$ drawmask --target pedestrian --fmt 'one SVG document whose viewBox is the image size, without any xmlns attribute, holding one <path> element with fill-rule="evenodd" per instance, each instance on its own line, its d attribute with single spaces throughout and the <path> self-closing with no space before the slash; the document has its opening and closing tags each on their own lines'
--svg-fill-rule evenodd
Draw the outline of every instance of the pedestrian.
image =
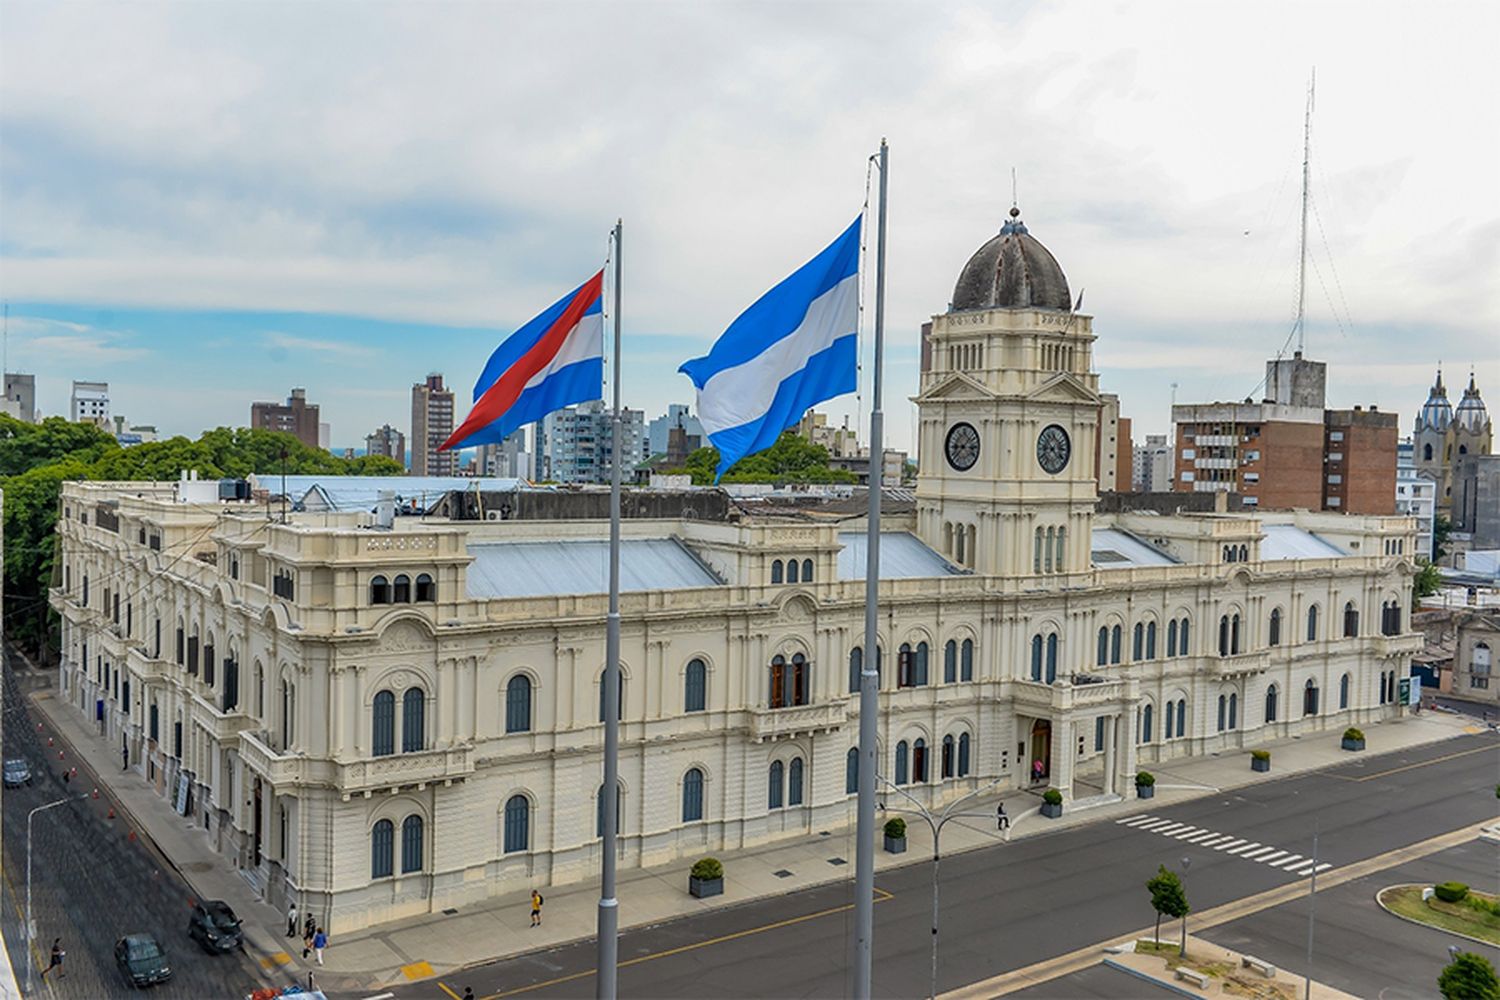
<svg viewBox="0 0 1500 1000">
<path fill-rule="evenodd" d="M 466 987 L 462 999 L 463 1000 L 475 1000 L 475 999 L 472 987 Z"/>
<path fill-rule="evenodd" d="M 49 966 L 40 973 L 44 979 L 54 968 L 58 970 L 59 976 L 64 976 L 63 967 L 65 952 L 60 945 L 60 938 L 55 938 L 51 949 Z"/>
<path fill-rule="evenodd" d="M 64 769 L 62 777 L 65 785 L 70 783 L 70 769 Z"/>
<path fill-rule="evenodd" d="M 315 933 L 315 927 L 311 926 L 313 920 L 309 917 L 309 926 L 304 927 L 302 957 L 304 960 L 308 958 L 312 950 Z"/>
<path fill-rule="evenodd" d="M 324 930 L 319 926 L 313 938 L 313 948 L 315 952 L 317 962 L 320 966 L 323 965 L 324 951 L 327 946 L 328 939 Z"/>
<path fill-rule="evenodd" d="M 122 771 L 129 771 L 129 755 L 128 746 L 122 743 Z"/>
<path fill-rule="evenodd" d="M 538 890 L 533 889 L 531 895 L 531 926 L 536 927 L 541 925 L 541 911 L 544 901 L 543 897 Z"/>
<path fill-rule="evenodd" d="M 294 900 L 289 907 L 287 917 L 287 927 L 286 936 L 290 938 L 295 937 L 298 925 L 298 912 L 296 903 Z"/>
<path fill-rule="evenodd" d="M 1033 760 L 1032 767 L 1032 777 L 1033 783 L 1038 783 L 1043 779 L 1044 771 L 1044 764 L 1040 758 Z"/>
<path fill-rule="evenodd" d="M 997 807 L 997 830 L 1002 831 L 1007 830 L 1010 824 L 1010 820 L 1005 811 L 1004 801 L 1001 801 Z"/>
<path fill-rule="evenodd" d="M 313 937 L 316 930 L 316 921 L 315 917 L 312 913 L 308 913 L 305 919 L 303 931 L 303 937 L 309 941 Z"/>
</svg>

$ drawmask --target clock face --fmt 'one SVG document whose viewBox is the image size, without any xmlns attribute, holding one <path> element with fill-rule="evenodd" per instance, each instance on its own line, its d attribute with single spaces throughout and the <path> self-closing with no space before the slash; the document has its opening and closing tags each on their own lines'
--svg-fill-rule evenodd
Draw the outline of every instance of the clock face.
<svg viewBox="0 0 1500 1000">
<path fill-rule="evenodd" d="M 948 463 L 957 471 L 966 471 L 976 463 L 980 449 L 980 440 L 978 432 L 971 424 L 961 422 L 954 425 L 947 434 L 945 445 L 945 452 Z"/>
<path fill-rule="evenodd" d="M 1071 445 L 1069 437 L 1065 429 L 1053 423 L 1042 430 L 1037 440 L 1037 457 L 1040 465 L 1047 473 L 1055 475 L 1059 473 L 1067 466 L 1071 452 Z"/>
</svg>

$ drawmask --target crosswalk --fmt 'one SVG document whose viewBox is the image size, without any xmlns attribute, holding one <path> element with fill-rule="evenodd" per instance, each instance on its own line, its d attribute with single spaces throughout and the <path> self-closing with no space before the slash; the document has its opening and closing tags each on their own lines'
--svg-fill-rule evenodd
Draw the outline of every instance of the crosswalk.
<svg viewBox="0 0 1500 1000">
<path fill-rule="evenodd" d="M 1178 840 L 1183 843 L 1222 852 L 1228 856 L 1266 865 L 1300 877 L 1307 877 L 1315 872 L 1320 874 L 1334 866 L 1326 862 L 1314 863 L 1313 859 L 1274 846 L 1155 816 L 1145 814 L 1118 820 L 1116 824 Z"/>
</svg>

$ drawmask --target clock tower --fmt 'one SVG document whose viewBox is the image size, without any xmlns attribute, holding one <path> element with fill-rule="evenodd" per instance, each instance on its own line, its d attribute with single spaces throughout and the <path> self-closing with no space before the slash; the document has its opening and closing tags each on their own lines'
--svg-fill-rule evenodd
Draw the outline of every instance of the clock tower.
<svg viewBox="0 0 1500 1000">
<path fill-rule="evenodd" d="M 1052 254 L 1030 234 L 1013 207 L 1008 221 L 963 267 L 948 312 L 933 317 L 919 395 L 918 531 L 924 541 L 957 564 L 986 575 L 1055 577 L 1090 569 L 1092 517 L 1098 494 L 1094 457 L 1101 405 L 1092 363 L 1092 318 L 1074 311 L 1067 280 Z"/>
</svg>

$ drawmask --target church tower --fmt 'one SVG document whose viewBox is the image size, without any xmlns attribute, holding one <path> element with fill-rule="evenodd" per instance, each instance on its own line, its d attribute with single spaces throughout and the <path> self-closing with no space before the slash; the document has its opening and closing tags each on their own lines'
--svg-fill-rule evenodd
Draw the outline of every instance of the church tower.
<svg viewBox="0 0 1500 1000">
<path fill-rule="evenodd" d="M 1092 519 L 1098 492 L 1093 460 L 1098 432 L 1100 399 L 1091 361 L 1093 337 L 1090 317 L 1074 311 L 1067 279 L 1052 254 L 1030 234 L 1014 207 L 999 234 L 980 247 L 962 269 L 948 312 L 933 317 L 927 348 L 931 355 L 915 400 L 919 408 L 918 530 L 923 540 L 956 563 L 987 575 L 1058 575 L 1085 571 L 1090 567 Z"/>
</svg>

